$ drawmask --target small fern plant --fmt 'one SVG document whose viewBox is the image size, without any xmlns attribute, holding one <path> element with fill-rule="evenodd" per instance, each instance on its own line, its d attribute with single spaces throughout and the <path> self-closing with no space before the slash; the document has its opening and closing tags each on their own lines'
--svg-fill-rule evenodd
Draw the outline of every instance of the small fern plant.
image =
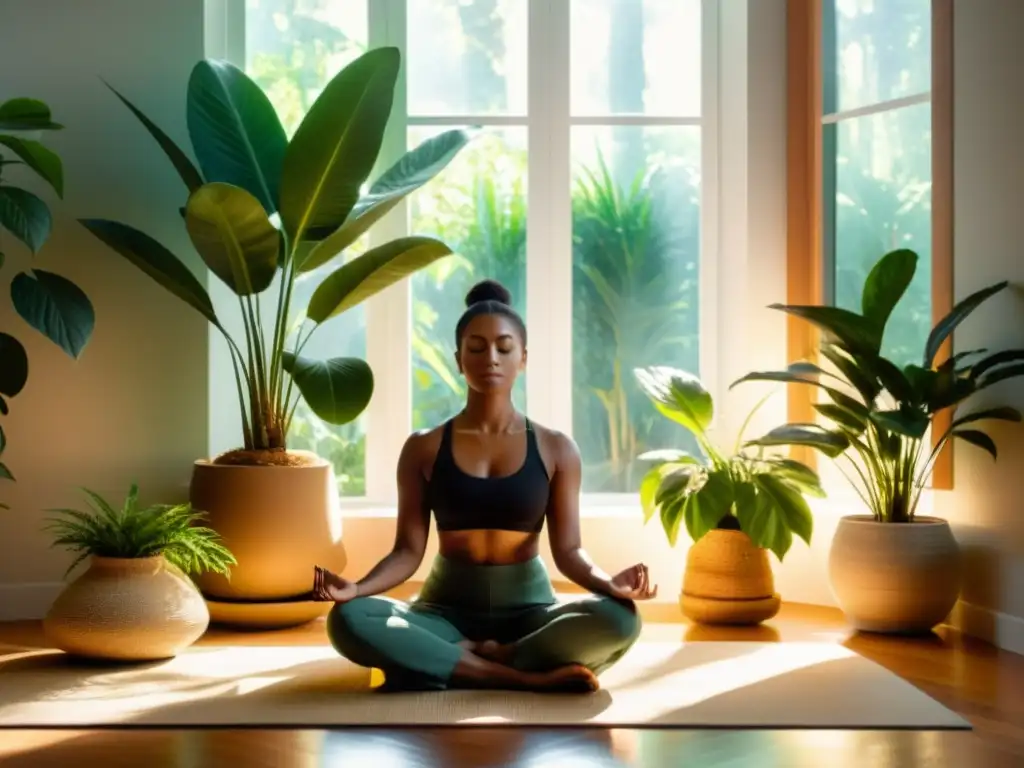
<svg viewBox="0 0 1024 768">
<path fill-rule="evenodd" d="M 117 509 L 98 494 L 88 489 L 82 489 L 88 497 L 90 510 L 62 509 L 46 510 L 60 516 L 51 518 L 45 528 L 56 535 L 51 547 L 62 546 L 80 554 L 65 572 L 65 577 L 83 560 L 90 556 L 127 559 L 144 558 L 162 554 L 166 560 L 190 576 L 205 571 L 219 572 L 229 578 L 229 567 L 238 563 L 229 550 L 220 543 L 220 536 L 214 530 L 197 524 L 206 514 L 192 510 L 191 504 L 138 506 L 138 485 L 133 483 L 121 508 Z"/>
</svg>

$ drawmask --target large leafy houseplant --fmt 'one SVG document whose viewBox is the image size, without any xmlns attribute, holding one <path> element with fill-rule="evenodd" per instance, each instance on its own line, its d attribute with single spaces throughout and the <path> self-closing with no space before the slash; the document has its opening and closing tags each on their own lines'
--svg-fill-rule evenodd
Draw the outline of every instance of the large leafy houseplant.
<svg viewBox="0 0 1024 768">
<path fill-rule="evenodd" d="M 832 366 L 828 370 L 812 362 L 794 362 L 785 371 L 754 372 L 736 381 L 779 381 L 817 387 L 828 399 L 813 405 L 825 424 L 793 423 L 777 427 L 748 445 L 755 446 L 807 445 L 833 459 L 845 458 L 853 476 L 837 463 L 878 522 L 911 523 L 935 460 L 948 441 L 957 438 L 997 455 L 996 444 L 976 423 L 985 420 L 1021 421 L 1021 413 L 1008 406 L 989 406 L 958 413 L 967 399 L 1001 381 L 1024 375 L 1024 350 L 1009 350 L 988 354 L 984 348 L 961 351 L 939 360 L 939 352 L 956 327 L 984 302 L 1007 287 L 1007 282 L 996 283 L 966 297 L 932 328 L 919 362 L 898 366 L 880 351 L 888 320 L 913 279 L 919 257 L 912 251 L 903 249 L 888 253 L 872 268 L 863 287 L 860 312 L 829 306 L 771 306 L 814 324 L 822 333 L 820 356 Z M 952 421 L 930 444 L 926 438 L 938 413 L 953 409 Z"/>
<path fill-rule="evenodd" d="M 64 176 L 61 157 L 39 141 L 25 134 L 60 130 L 63 126 L 53 121 L 49 107 L 38 99 L 14 98 L 0 104 L 0 146 L 5 150 L 0 156 L 0 225 L 36 256 L 49 239 L 52 228 L 52 214 L 46 202 L 36 194 L 15 184 L 8 183 L 8 169 L 22 165 L 32 171 L 50 186 L 59 198 L 63 196 Z M 91 336 L 95 325 L 95 313 L 89 298 L 76 284 L 62 276 L 42 269 L 34 268 L 17 273 L 11 281 L 10 294 L 13 307 L 21 318 L 76 360 L 81 355 Z M 27 383 L 29 370 L 27 353 L 21 342 L 11 334 L 0 332 L 0 414 L 8 414 L 7 399 L 17 396 Z M 0 478 L 14 480 L 13 473 L 0 461 Z M 0 455 L 6 446 L 5 434 L 0 427 Z M 5 254 L 0 251 L 0 266 L 5 262 Z"/>
<path fill-rule="evenodd" d="M 824 496 L 817 474 L 805 465 L 789 458 L 766 455 L 764 449 L 741 445 L 742 434 L 757 408 L 753 409 L 743 426 L 734 451 L 729 456 L 715 446 L 708 433 L 714 411 L 713 398 L 695 375 L 669 367 L 651 367 L 634 371 L 640 386 L 661 414 L 682 426 L 694 436 L 703 455 L 697 456 L 681 450 L 667 449 L 646 452 L 639 457 L 654 464 L 641 481 L 640 494 L 645 523 L 658 514 L 670 544 L 675 547 L 681 522 L 694 542 L 717 528 L 738 529 L 746 533 L 756 546 L 773 552 L 781 561 L 792 545 L 794 534 L 809 545 L 813 528 L 812 514 L 804 495 Z"/>
<path fill-rule="evenodd" d="M 194 66 L 187 89 L 187 125 L 198 168 L 170 138 L 123 95 L 111 89 L 148 130 L 174 166 L 189 192 L 179 215 L 183 217 L 191 242 L 210 272 L 237 294 L 245 338 L 236 340 L 225 329 L 206 290 L 186 265 L 157 240 L 126 224 L 97 218 L 81 221 L 88 230 L 206 318 L 223 334 L 231 350 L 243 428 L 244 448 L 217 458 L 220 463 L 275 463 L 281 460 L 299 394 L 319 418 L 331 424 L 348 424 L 366 409 L 374 388 L 373 373 L 366 362 L 358 358 L 307 359 L 301 352 L 313 332 L 331 319 L 451 252 L 442 241 L 414 235 L 380 244 L 346 261 L 345 251 L 406 196 L 436 176 L 469 141 L 469 133 L 454 129 L 428 140 L 399 159 L 364 190 L 384 141 L 401 62 L 398 48 L 383 47 L 366 52 L 336 74 L 319 95 L 290 140 L 264 91 L 240 69 L 224 61 L 204 60 Z M 297 277 L 337 259 L 344 261 L 317 286 L 305 311 L 305 318 L 291 345 L 292 297 Z M 262 299 L 269 290 L 275 302 L 272 330 L 264 329 Z"/>
</svg>

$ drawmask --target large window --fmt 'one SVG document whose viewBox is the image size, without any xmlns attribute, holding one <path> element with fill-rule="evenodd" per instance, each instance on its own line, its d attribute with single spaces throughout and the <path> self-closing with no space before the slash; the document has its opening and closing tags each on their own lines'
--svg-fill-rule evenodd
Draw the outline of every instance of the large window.
<svg viewBox="0 0 1024 768">
<path fill-rule="evenodd" d="M 515 393 L 517 405 L 536 421 L 573 435 L 584 459 L 584 493 L 605 495 L 636 492 L 641 474 L 635 456 L 651 447 L 687 447 L 683 431 L 657 416 L 634 382 L 634 367 L 672 364 L 699 375 L 709 353 L 700 345 L 701 259 L 712 257 L 700 244 L 706 225 L 701 198 L 703 169 L 702 114 L 706 95 L 707 17 L 719 4 L 708 0 L 301 0 L 245 0 L 245 68 L 268 93 L 290 133 L 331 75 L 368 47 L 396 44 L 403 52 L 403 73 L 381 166 L 433 134 L 455 126 L 479 126 L 479 136 L 442 174 L 381 223 L 388 238 L 410 232 L 437 235 L 453 247 L 455 254 L 334 322 L 315 338 L 317 355 L 368 355 L 380 382 L 369 410 L 358 422 L 339 428 L 320 423 L 307 409 L 298 411 L 291 445 L 312 449 L 335 462 L 342 495 L 386 503 L 392 497 L 397 449 L 409 431 L 439 424 L 462 408 L 466 389 L 454 363 L 454 329 L 466 292 L 477 279 L 496 278 L 508 286 L 530 329 L 528 370 Z M 310 292 L 300 285 L 300 304 Z"/>
<path fill-rule="evenodd" d="M 900 365 L 919 362 L 931 325 L 931 193 L 932 189 L 931 28 L 932 0 L 825 0 L 822 7 L 824 220 L 824 260 L 826 268 L 826 299 L 845 308 L 860 311 L 860 290 L 873 264 L 885 253 L 902 247 L 916 251 L 921 259 L 914 280 L 892 316 L 882 350 Z"/>
<path fill-rule="evenodd" d="M 907 247 L 920 255 L 916 275 L 888 324 L 882 352 L 899 364 L 918 363 L 931 327 L 952 308 L 952 0 L 788 0 L 789 303 L 828 303 L 859 311 L 861 289 L 871 267 L 886 252 Z M 789 359 L 813 358 L 817 342 L 813 332 L 804 322 L 789 322 Z M 789 418 L 796 421 L 815 421 L 810 387 L 790 388 Z M 945 450 L 933 468 L 932 487 L 949 488 L 952 481 L 952 453 Z M 942 432 L 950 416 L 947 412 L 936 418 L 937 435 Z M 807 461 L 815 461 L 811 451 L 794 451 Z"/>
</svg>

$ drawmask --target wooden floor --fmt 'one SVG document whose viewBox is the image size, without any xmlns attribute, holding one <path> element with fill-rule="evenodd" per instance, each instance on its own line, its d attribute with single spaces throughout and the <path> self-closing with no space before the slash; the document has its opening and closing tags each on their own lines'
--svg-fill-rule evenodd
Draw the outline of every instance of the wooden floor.
<svg viewBox="0 0 1024 768">
<path fill-rule="evenodd" d="M 767 766 L 785 768 L 940 768 L 1024 766 L 1024 659 L 945 629 L 926 639 L 906 639 L 850 634 L 836 610 L 806 606 L 787 606 L 770 625 L 752 629 L 704 628 L 681 624 L 647 622 L 644 639 L 791 641 L 836 641 L 897 673 L 972 722 L 974 732 L 767 731 L 708 731 L 494 728 L 304 731 L 278 730 L 110 730 L 104 731 L 0 730 L 0 763 L 4 768 L 70 766 L 77 768 L 135 766 L 150 768 L 199 768 L 227 766 L 290 768 L 341 766 L 363 768 L 498 766 L 524 768 L 551 764 L 562 768 L 628 766 Z M 325 641 L 322 622 L 271 634 L 235 634 L 212 629 L 202 644 L 249 643 L 311 644 Z M 0 643 L 36 648 L 47 647 L 36 622 L 0 624 Z"/>
</svg>

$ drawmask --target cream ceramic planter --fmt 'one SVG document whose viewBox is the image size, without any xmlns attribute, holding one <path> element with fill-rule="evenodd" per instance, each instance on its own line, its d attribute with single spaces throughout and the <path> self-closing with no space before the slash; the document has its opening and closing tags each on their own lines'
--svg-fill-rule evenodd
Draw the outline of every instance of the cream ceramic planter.
<svg viewBox="0 0 1024 768">
<path fill-rule="evenodd" d="M 913 523 L 881 523 L 868 516 L 849 516 L 841 519 L 830 549 L 829 572 L 833 594 L 850 624 L 857 630 L 882 633 L 913 634 L 928 632 L 947 618 L 959 597 L 962 569 L 959 547 L 947 521 L 931 517 L 917 517 Z"/>
<path fill-rule="evenodd" d="M 54 602 L 44 620 L 43 627 L 48 640 L 61 650 L 77 656 L 124 661 L 148 661 L 174 657 L 201 637 L 208 628 L 210 617 L 205 601 L 193 582 L 179 569 L 160 556 L 132 559 L 92 557 L 89 569 L 67 586 Z"/>
<path fill-rule="evenodd" d="M 249 602 L 262 611 L 268 604 L 288 604 L 312 589 L 314 566 L 318 564 L 336 572 L 344 568 L 346 560 L 342 539 L 342 516 L 334 472 L 330 463 L 312 454 L 307 454 L 312 463 L 300 466 L 255 466 L 217 465 L 205 460 L 195 462 L 190 489 L 192 507 L 208 514 L 204 523 L 216 531 L 238 562 L 230 568 L 230 578 L 211 572 L 204 573 L 197 581 L 204 595 L 213 602 L 233 605 L 233 617 L 226 622 L 248 624 L 247 618 L 237 613 Z M 316 603 L 317 611 L 325 604 Z"/>
</svg>

